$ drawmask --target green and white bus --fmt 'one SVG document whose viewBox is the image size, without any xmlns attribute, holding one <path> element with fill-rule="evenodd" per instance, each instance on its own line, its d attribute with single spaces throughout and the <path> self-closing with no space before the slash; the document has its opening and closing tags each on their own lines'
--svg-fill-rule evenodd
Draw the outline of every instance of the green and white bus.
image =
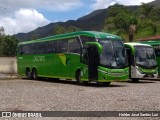
<svg viewBox="0 0 160 120">
<path fill-rule="evenodd" d="M 78 31 L 80 32 L 75 32 L 64 34 L 52 36 L 40 39 L 29 41 L 19 43 L 17 51 L 17 55 L 18 71 L 19 75 L 23 76 L 26 75 L 28 79 L 37 79 L 38 77 L 55 78 L 74 80 L 76 79 L 78 83 L 82 83 L 93 82 L 101 83 L 107 85 L 111 83 L 109 82 L 116 81 L 128 81 L 128 71 L 129 73 L 128 63 L 126 57 L 126 51 L 122 39 L 118 36 L 106 33 L 93 31 Z"/>
<path fill-rule="evenodd" d="M 158 73 L 160 76 L 160 41 L 156 40 L 158 41 L 144 41 L 140 43 L 147 44 L 153 46 L 156 56 L 156 58 L 158 66 Z"/>
<path fill-rule="evenodd" d="M 125 46 L 127 51 L 129 64 L 130 68 L 129 69 L 130 73 L 129 76 L 131 80 L 136 82 L 140 79 L 156 79 L 158 75 L 158 69 L 157 65 L 156 58 L 153 47 L 150 45 L 143 44 L 139 43 L 125 43 Z"/>
</svg>

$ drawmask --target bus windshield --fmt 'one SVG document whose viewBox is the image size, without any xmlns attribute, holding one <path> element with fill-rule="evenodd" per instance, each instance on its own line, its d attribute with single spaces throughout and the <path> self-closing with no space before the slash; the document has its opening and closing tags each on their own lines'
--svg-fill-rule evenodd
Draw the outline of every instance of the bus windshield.
<svg viewBox="0 0 160 120">
<path fill-rule="evenodd" d="M 135 54 L 136 60 L 136 64 L 139 66 L 147 68 L 153 68 L 157 67 L 157 64 L 155 55 L 154 51 L 152 47 L 144 46 L 135 46 L 136 52 L 136 56 Z"/>
<path fill-rule="evenodd" d="M 124 47 L 123 42 L 120 40 L 99 40 L 99 42 L 102 46 L 102 54 L 100 54 L 100 64 L 103 66 L 111 68 L 121 68 L 126 67 L 128 62 L 127 63 L 126 51 Z"/>
</svg>

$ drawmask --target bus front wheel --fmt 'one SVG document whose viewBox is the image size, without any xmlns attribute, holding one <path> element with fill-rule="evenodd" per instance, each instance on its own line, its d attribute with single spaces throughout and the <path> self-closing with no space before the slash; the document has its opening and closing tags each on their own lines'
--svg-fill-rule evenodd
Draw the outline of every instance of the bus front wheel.
<svg viewBox="0 0 160 120">
<path fill-rule="evenodd" d="M 77 83 L 81 85 L 81 84 L 86 85 L 88 84 L 88 81 L 82 81 L 81 78 L 81 71 L 79 70 L 77 70 L 76 75 L 76 79 Z"/>
<path fill-rule="evenodd" d="M 82 71 L 78 70 L 77 69 L 75 77 L 78 84 L 82 83 L 81 82 L 81 72 Z"/>
<path fill-rule="evenodd" d="M 134 81 L 135 83 L 139 82 L 139 79 L 137 78 L 133 78 L 131 79 L 133 83 Z"/>
</svg>

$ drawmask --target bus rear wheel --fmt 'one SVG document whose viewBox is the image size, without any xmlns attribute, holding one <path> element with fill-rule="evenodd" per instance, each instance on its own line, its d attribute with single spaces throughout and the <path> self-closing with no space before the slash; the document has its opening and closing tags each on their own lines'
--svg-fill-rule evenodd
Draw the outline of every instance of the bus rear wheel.
<svg viewBox="0 0 160 120">
<path fill-rule="evenodd" d="M 30 80 L 32 77 L 31 71 L 28 69 L 26 71 L 27 80 L 28 78 Z"/>
<path fill-rule="evenodd" d="M 38 78 L 37 74 L 38 76 L 37 72 L 37 71 L 38 70 L 34 69 L 32 71 L 32 78 L 33 80 L 37 80 Z"/>
</svg>

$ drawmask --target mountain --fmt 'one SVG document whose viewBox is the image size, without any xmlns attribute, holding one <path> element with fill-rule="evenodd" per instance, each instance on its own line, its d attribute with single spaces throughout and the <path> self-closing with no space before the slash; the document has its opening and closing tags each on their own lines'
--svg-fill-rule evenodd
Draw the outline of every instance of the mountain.
<svg viewBox="0 0 160 120">
<path fill-rule="evenodd" d="M 65 22 L 61 22 L 51 23 L 45 26 L 41 27 L 38 28 L 28 33 L 20 33 L 15 35 L 18 40 L 23 41 L 27 40 L 31 40 L 34 35 L 35 35 L 41 38 L 44 37 L 48 36 L 53 35 L 53 31 L 55 26 L 58 25 L 66 27 L 72 26 L 76 26 L 77 28 L 81 28 L 83 30 L 99 30 L 103 27 L 105 18 L 107 17 L 107 10 L 105 9 L 101 9 L 103 10 L 97 10 L 88 15 L 82 17 L 76 20 L 70 20 Z"/>
<path fill-rule="evenodd" d="M 149 4 L 153 5 L 158 6 L 160 5 L 160 0 L 156 0 L 149 3 Z"/>
<path fill-rule="evenodd" d="M 41 27 L 38 28 L 30 32 L 26 33 L 21 33 L 14 35 L 19 41 L 23 41 L 30 40 L 34 37 L 32 36 L 38 36 L 38 38 L 41 38 L 53 35 L 55 34 L 53 34 L 54 28 L 57 24 L 58 25 L 66 27 L 72 26 L 76 26 L 76 27 L 81 29 L 82 30 L 92 30 L 99 31 L 103 28 L 105 19 L 106 19 L 108 15 L 108 11 L 110 8 L 110 7 L 106 9 L 102 9 L 94 11 L 91 13 L 76 20 L 70 20 L 65 22 L 61 22 L 51 23 L 45 26 Z M 138 6 L 127 6 L 128 9 L 134 11 L 138 9 Z M 160 4 L 160 0 L 155 0 L 157 1 L 150 2 L 149 4 L 157 5 L 157 4 L 159 5 Z"/>
</svg>

